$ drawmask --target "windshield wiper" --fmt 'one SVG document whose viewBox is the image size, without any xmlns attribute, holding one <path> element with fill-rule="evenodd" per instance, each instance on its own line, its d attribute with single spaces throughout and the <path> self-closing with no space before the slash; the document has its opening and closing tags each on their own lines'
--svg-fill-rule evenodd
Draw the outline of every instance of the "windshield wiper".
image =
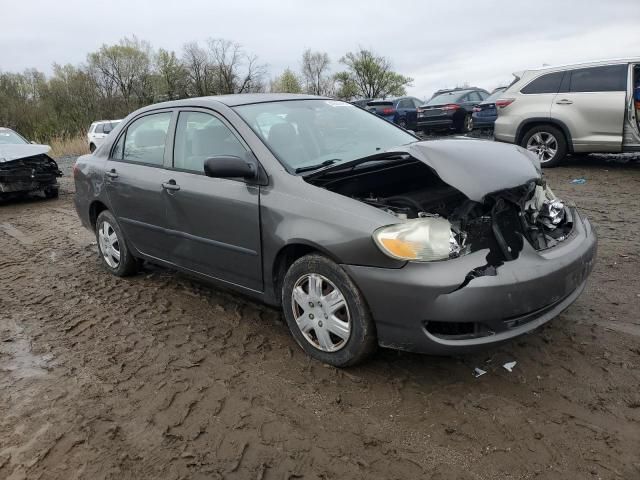
<svg viewBox="0 0 640 480">
<path fill-rule="evenodd" d="M 295 173 L 301 173 L 315 170 L 332 165 L 336 163 L 337 159 L 329 159 L 331 160 L 326 160 L 318 164 L 299 167 L 295 169 Z"/>
<path fill-rule="evenodd" d="M 329 166 L 333 164 L 333 162 L 325 167 L 317 166 L 313 169 L 318 171 L 304 177 L 306 178 L 315 178 L 336 170 L 347 169 L 352 170 L 357 166 L 364 163 L 375 161 L 404 161 L 410 157 L 410 154 L 404 151 L 387 151 L 377 153 L 359 158 L 333 166 Z"/>
</svg>

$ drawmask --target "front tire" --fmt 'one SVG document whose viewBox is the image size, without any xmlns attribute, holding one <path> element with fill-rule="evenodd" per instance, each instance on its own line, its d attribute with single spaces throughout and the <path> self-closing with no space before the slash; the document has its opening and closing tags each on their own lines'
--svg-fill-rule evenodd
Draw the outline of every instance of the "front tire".
<svg viewBox="0 0 640 480">
<path fill-rule="evenodd" d="M 313 254 L 304 256 L 293 263 L 285 275 L 282 290 L 282 304 L 286 321 L 295 340 L 308 355 L 322 362 L 338 367 L 347 367 L 363 361 L 375 351 L 377 344 L 375 327 L 364 298 L 356 286 L 341 267 L 324 256 Z"/>
<path fill-rule="evenodd" d="M 104 267 L 112 274 L 121 277 L 129 276 L 135 274 L 137 270 L 137 261 L 130 252 L 123 234 L 114 216 L 108 210 L 104 210 L 98 216 L 96 222 L 96 237 L 101 260 Z"/>
<path fill-rule="evenodd" d="M 548 125 L 539 125 L 528 130 L 522 139 L 520 145 L 538 156 L 542 167 L 554 167 L 559 165 L 567 154 L 567 142 L 565 136 L 558 128 Z"/>
</svg>

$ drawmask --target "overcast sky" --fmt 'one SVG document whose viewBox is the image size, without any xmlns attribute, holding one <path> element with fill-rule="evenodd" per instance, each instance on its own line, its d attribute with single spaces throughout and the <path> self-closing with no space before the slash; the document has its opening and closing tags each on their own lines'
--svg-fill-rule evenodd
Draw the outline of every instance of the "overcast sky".
<svg viewBox="0 0 640 480">
<path fill-rule="evenodd" d="M 0 71 L 21 71 L 32 66 L 50 74 L 53 62 L 78 64 L 84 61 L 88 52 L 97 50 L 103 43 L 115 43 L 122 37 L 135 35 L 157 47 L 179 51 L 185 42 L 195 40 L 202 42 L 210 37 L 237 41 L 268 65 L 272 77 L 286 68 L 299 69 L 301 53 L 307 48 L 329 52 L 334 72 L 343 67 L 337 62 L 344 53 L 362 46 L 390 58 L 396 71 L 414 78 L 408 93 L 424 98 L 437 89 L 467 83 L 489 89 L 510 81 L 512 72 L 538 66 L 614 57 L 640 56 L 640 0 L 563 1 L 559 0 L 499 1 L 438 1 L 316 0 L 312 1 L 244 0 L 219 1 L 215 0 L 64 0 L 50 1 L 28 0 L 0 0 L 2 24 L 0 31 Z"/>
</svg>

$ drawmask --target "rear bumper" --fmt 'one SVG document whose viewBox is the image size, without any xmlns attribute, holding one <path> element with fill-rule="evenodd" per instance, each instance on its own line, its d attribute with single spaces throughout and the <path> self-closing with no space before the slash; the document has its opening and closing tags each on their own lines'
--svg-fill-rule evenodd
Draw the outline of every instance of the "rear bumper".
<svg viewBox="0 0 640 480">
<path fill-rule="evenodd" d="M 454 120 L 450 117 L 439 117 L 437 118 L 427 118 L 429 119 L 419 118 L 417 121 L 417 126 L 421 128 L 449 128 L 454 126 Z"/>
<path fill-rule="evenodd" d="M 376 324 L 380 346 L 432 354 L 454 354 L 467 352 L 502 342 L 530 331 L 552 319 L 575 301 L 582 291 L 594 264 L 597 246 L 595 233 L 587 219 L 583 220 L 574 212 L 577 220 L 571 236 L 556 248 L 543 252 L 537 252 L 526 242 L 517 259 L 497 267 L 496 275 L 479 277 L 462 286 L 466 276 L 472 269 L 485 265 L 487 251 L 479 251 L 454 260 L 428 263 L 410 263 L 397 270 L 345 265 L 345 267 L 365 296 Z M 475 327 L 473 333 L 451 334 L 459 325 Z"/>
<path fill-rule="evenodd" d="M 472 115 L 473 123 L 473 128 L 493 128 L 497 116 L 478 116 L 475 114 Z"/>
</svg>

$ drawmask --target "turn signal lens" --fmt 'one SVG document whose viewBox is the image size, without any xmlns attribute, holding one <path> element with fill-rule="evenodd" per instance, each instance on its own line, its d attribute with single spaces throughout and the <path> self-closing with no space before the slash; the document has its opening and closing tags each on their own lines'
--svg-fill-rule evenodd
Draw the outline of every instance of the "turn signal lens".
<svg viewBox="0 0 640 480">
<path fill-rule="evenodd" d="M 429 217 L 411 220 L 401 223 L 381 228 L 375 231 L 373 236 L 376 243 L 383 253 L 394 259 L 426 262 L 447 259 L 460 254 L 461 246 L 456 239 L 458 235 L 453 230 L 448 220 L 438 217 Z"/>
</svg>

